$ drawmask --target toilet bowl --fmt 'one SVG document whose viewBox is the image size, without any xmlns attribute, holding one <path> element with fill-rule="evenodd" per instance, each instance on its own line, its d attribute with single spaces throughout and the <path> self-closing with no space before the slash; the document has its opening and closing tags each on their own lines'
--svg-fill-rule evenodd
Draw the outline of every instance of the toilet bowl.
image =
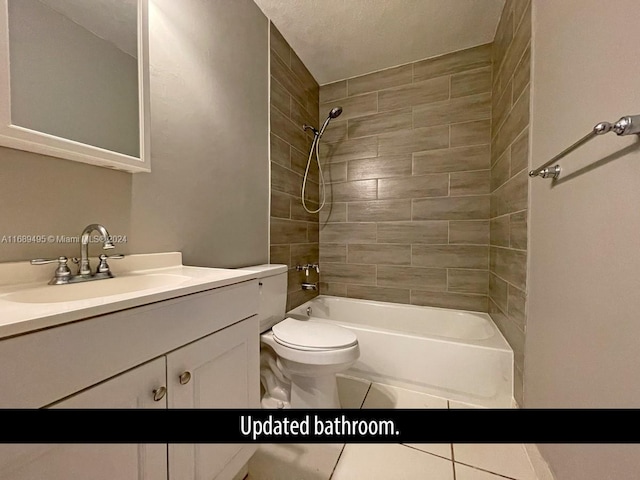
<svg viewBox="0 0 640 480">
<path fill-rule="evenodd" d="M 261 380 L 263 393 L 261 403 L 264 408 L 340 408 L 337 387 L 336 374 L 349 368 L 359 358 L 359 348 L 356 334 L 345 328 L 309 319 L 285 317 L 287 284 L 287 266 L 270 264 L 244 268 L 258 273 L 260 288 L 260 299 L 259 312 L 261 333 Z"/>
<path fill-rule="evenodd" d="M 292 408 L 340 408 L 337 387 L 336 374 L 349 368 L 359 357 L 359 348 L 356 335 L 347 329 L 310 320 L 287 318 L 273 326 L 272 330 L 261 335 L 261 342 L 274 350 L 277 356 L 277 364 L 283 373 L 291 382 L 289 402 Z"/>
</svg>

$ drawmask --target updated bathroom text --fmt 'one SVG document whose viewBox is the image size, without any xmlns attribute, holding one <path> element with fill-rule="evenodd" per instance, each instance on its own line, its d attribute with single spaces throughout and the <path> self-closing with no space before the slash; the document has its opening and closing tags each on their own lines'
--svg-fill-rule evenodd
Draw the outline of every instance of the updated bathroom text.
<svg viewBox="0 0 640 480">
<path fill-rule="evenodd" d="M 255 440 L 278 437 L 299 436 L 317 436 L 321 437 L 332 436 L 378 436 L 387 437 L 400 435 L 393 420 L 350 420 L 344 414 L 331 419 L 324 419 L 314 415 L 307 415 L 301 419 L 275 418 L 270 415 L 265 419 L 255 419 L 249 415 L 242 415 L 240 419 L 240 428 L 241 434 Z"/>
</svg>

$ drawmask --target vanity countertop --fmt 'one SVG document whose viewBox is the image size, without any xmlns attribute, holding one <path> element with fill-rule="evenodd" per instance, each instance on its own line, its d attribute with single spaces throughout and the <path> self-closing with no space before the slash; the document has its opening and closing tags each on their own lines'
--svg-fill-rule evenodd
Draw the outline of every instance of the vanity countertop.
<svg viewBox="0 0 640 480">
<path fill-rule="evenodd" d="M 27 262 L 0 263 L 0 339 L 30 332 L 96 316 L 222 287 L 255 279 L 257 273 L 247 270 L 195 267 L 182 265 L 182 256 L 178 251 L 170 253 L 131 255 L 122 260 L 110 262 L 116 278 L 68 285 L 47 285 L 48 281 L 53 274 L 54 268 L 33 267 Z M 93 293 L 86 298 L 74 299 L 75 293 L 80 292 L 79 288 L 97 291 L 103 287 L 106 294 L 97 296 Z M 113 293 L 114 285 L 127 285 L 129 291 L 122 293 Z M 48 301 L 48 297 L 56 297 L 59 291 L 61 298 L 74 298 L 64 301 Z M 170 279 L 171 283 L 162 285 L 163 279 Z M 139 289 L 135 289 L 135 284 L 144 285 Z M 149 278 L 160 281 L 148 283 Z"/>
</svg>

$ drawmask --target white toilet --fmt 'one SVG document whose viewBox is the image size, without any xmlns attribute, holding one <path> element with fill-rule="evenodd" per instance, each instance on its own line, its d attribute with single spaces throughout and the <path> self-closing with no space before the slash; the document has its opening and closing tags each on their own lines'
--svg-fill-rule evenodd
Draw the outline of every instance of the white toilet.
<svg viewBox="0 0 640 480">
<path fill-rule="evenodd" d="M 349 368 L 359 357 L 359 348 L 356 334 L 345 328 L 309 319 L 285 318 L 287 295 L 287 265 L 268 264 L 244 268 L 258 273 L 260 288 L 259 314 L 261 335 L 261 381 L 265 392 L 262 398 L 262 406 L 266 408 L 340 408 L 337 389 L 336 374 Z"/>
</svg>

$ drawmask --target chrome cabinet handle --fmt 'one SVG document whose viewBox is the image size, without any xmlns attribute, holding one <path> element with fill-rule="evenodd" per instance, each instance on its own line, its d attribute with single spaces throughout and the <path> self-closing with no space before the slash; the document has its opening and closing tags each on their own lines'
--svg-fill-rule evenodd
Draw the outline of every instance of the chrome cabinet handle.
<svg viewBox="0 0 640 480">
<path fill-rule="evenodd" d="M 179 381 L 181 385 L 185 385 L 189 383 L 192 377 L 191 372 L 188 371 L 184 371 L 179 377 Z"/>
<path fill-rule="evenodd" d="M 167 392 L 167 390 L 165 386 L 161 386 L 156 389 L 153 390 L 153 397 L 154 401 L 158 402 L 164 398 Z"/>
</svg>

